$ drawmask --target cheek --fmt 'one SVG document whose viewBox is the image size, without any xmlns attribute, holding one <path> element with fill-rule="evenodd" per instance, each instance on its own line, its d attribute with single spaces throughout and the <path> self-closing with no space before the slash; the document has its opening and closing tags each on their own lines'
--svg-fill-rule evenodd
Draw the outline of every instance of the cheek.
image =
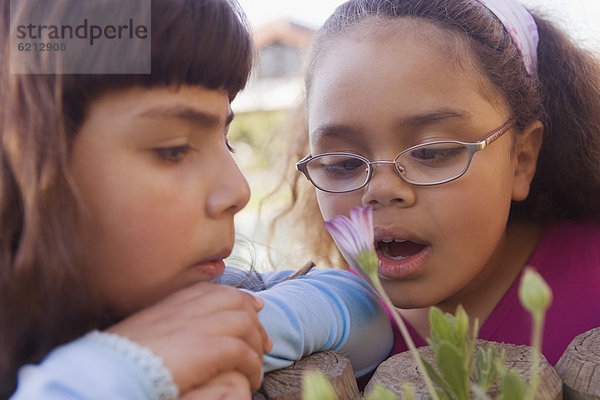
<svg viewBox="0 0 600 400">
<path fill-rule="evenodd" d="M 193 189 L 178 186 L 174 187 L 156 177 L 147 182 L 139 178 L 137 183 L 117 191 L 108 190 L 103 202 L 96 204 L 95 220 L 98 225 L 99 233 L 115 247 L 124 247 L 124 251 L 135 249 L 135 254 L 140 255 L 146 254 L 158 256 L 164 252 L 175 251 L 177 244 L 184 244 L 189 240 L 195 225 L 201 225 L 200 216 L 204 206 L 202 197 L 189 192 Z"/>
<path fill-rule="evenodd" d="M 434 188 L 427 188 L 427 196 L 423 195 L 419 199 L 430 214 L 430 220 L 435 221 L 434 230 L 445 236 L 443 241 L 451 247 L 456 246 L 463 248 L 469 247 L 468 253 L 474 254 L 480 251 L 488 253 L 493 249 L 505 229 L 511 203 L 510 176 L 498 169 L 481 169 L 473 169 L 474 173 L 451 183 Z"/>
<path fill-rule="evenodd" d="M 128 313 L 153 302 L 175 289 L 178 281 L 174 278 L 191 258 L 189 249 L 193 247 L 192 239 L 197 236 L 192 220 L 186 212 L 185 203 L 173 201 L 170 206 L 164 202 L 165 196 L 146 191 L 144 196 L 130 192 L 122 192 L 119 198 L 107 198 L 102 208 L 97 207 L 80 231 L 80 238 L 83 242 L 81 261 L 94 288 L 107 306 L 120 312 Z M 154 202 L 160 202 L 162 206 L 157 206 Z"/>
<path fill-rule="evenodd" d="M 349 210 L 353 207 L 361 207 L 361 202 L 360 197 L 353 193 L 341 194 L 337 194 L 329 193 L 318 190 L 316 190 L 317 201 L 324 220 L 328 220 L 340 215 L 349 215 Z"/>
</svg>

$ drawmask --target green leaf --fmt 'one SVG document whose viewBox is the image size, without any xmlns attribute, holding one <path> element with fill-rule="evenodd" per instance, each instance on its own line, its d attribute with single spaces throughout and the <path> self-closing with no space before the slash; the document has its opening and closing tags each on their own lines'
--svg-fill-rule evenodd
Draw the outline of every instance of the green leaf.
<svg viewBox="0 0 600 400">
<path fill-rule="evenodd" d="M 404 383 L 402 386 L 402 388 L 405 400 L 414 400 L 416 399 L 414 393 L 414 392 L 410 384 L 408 383 Z"/>
<path fill-rule="evenodd" d="M 490 396 L 487 395 L 487 389 L 483 389 L 476 385 L 471 386 L 471 391 L 474 396 L 475 400 L 491 400 Z"/>
<path fill-rule="evenodd" d="M 420 356 L 425 369 L 430 377 L 432 381 L 445 391 L 450 394 L 452 391 L 451 387 L 447 383 L 438 372 L 434 368 L 430 363 L 421 356 Z"/>
<path fill-rule="evenodd" d="M 504 400 L 521 400 L 526 399 L 527 387 L 520 374 L 513 369 L 507 371 L 502 380 L 500 385 L 501 391 L 503 395 Z"/>
<path fill-rule="evenodd" d="M 469 331 L 469 318 L 467 314 L 462 305 L 459 305 L 456 310 L 455 317 L 457 330 L 456 335 L 458 343 L 467 342 L 471 339 L 468 337 Z"/>
<path fill-rule="evenodd" d="M 451 397 L 451 394 L 445 392 L 439 388 L 436 388 L 436 393 L 439 399 L 440 400 L 453 400 L 453 397 Z M 431 399 L 431 395 L 427 398 Z"/>
<path fill-rule="evenodd" d="M 303 378 L 303 383 L 302 400 L 337 400 L 338 397 L 332 384 L 324 374 L 316 370 L 305 372 Z"/>
<path fill-rule="evenodd" d="M 366 397 L 364 397 L 364 400 L 396 400 L 396 396 L 395 393 L 380 384 L 376 384 Z M 408 384 L 404 384 L 403 389 L 405 396 L 405 400 L 414 400 L 414 394 L 412 390 Z M 406 386 L 408 386 L 408 393 Z"/>
<path fill-rule="evenodd" d="M 479 329 L 479 321 L 476 317 L 473 322 L 472 338 L 473 344 L 474 344 L 478 337 Z"/>
<path fill-rule="evenodd" d="M 430 307 L 429 318 L 430 323 L 431 343 L 434 352 L 442 341 L 446 341 L 450 343 L 455 343 L 455 330 L 451 323 L 441 310 L 436 307 Z"/>
<path fill-rule="evenodd" d="M 504 352 L 501 358 L 496 348 L 491 342 L 485 351 L 481 348 L 478 349 L 477 357 L 475 363 L 475 367 L 473 373 L 473 380 L 482 390 L 486 391 L 502 377 L 505 372 L 503 360 Z"/>
<path fill-rule="evenodd" d="M 481 386 L 485 386 L 489 372 L 490 368 L 488 364 L 482 348 L 479 348 L 475 359 L 474 368 L 472 372 L 473 380 L 477 385 Z"/>
<path fill-rule="evenodd" d="M 457 399 L 463 399 L 468 400 L 469 385 L 468 372 L 465 367 L 463 358 L 457 347 L 446 342 L 442 342 L 436 355 L 436 362 L 445 380 L 451 388 L 453 393 Z"/>
</svg>

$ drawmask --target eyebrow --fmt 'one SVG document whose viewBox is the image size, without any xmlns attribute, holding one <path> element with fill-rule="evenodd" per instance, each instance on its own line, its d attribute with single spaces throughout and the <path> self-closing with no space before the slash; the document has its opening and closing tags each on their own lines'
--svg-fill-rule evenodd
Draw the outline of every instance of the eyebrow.
<svg viewBox="0 0 600 400">
<path fill-rule="evenodd" d="M 397 130 L 414 128 L 426 126 L 443 120 L 454 119 L 466 120 L 471 118 L 471 114 L 466 111 L 449 108 L 442 108 L 434 111 L 416 115 L 401 119 L 395 123 L 395 127 Z"/>
<path fill-rule="evenodd" d="M 215 127 L 220 123 L 221 119 L 219 115 L 207 112 L 183 105 L 176 105 L 172 106 L 161 106 L 148 109 L 137 115 L 140 117 L 153 118 L 174 118 L 191 121 L 207 127 Z M 225 126 L 229 125 L 235 117 L 234 113 L 230 110 L 225 122 Z"/>
<path fill-rule="evenodd" d="M 332 138 L 354 136 L 358 135 L 360 132 L 360 130 L 356 128 L 349 125 L 337 124 L 324 124 L 319 126 L 311 132 L 310 136 L 315 140 L 319 140 L 323 138 Z"/>
<path fill-rule="evenodd" d="M 429 125 L 443 120 L 454 119 L 467 120 L 471 118 L 471 114 L 465 111 L 449 108 L 442 108 L 440 109 L 415 115 L 397 120 L 394 125 L 394 130 L 398 131 L 400 130 L 413 129 Z M 338 124 L 324 124 L 319 126 L 310 133 L 314 140 L 319 140 L 325 138 L 337 138 L 342 137 L 347 138 L 361 134 L 361 129 L 355 127 L 350 125 Z"/>
</svg>

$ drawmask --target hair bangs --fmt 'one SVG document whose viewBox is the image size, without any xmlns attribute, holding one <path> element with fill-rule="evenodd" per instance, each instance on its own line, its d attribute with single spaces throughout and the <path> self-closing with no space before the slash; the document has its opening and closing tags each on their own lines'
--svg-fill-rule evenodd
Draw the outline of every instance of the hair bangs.
<svg viewBox="0 0 600 400">
<path fill-rule="evenodd" d="M 153 2 L 152 15 L 152 55 L 150 85 L 163 84 L 177 84 L 201 85 L 211 89 L 226 89 L 231 100 L 244 88 L 251 70 L 253 54 L 248 25 L 237 4 L 228 0 L 209 0 L 201 1 L 185 0 L 178 2 L 170 1 Z"/>
</svg>

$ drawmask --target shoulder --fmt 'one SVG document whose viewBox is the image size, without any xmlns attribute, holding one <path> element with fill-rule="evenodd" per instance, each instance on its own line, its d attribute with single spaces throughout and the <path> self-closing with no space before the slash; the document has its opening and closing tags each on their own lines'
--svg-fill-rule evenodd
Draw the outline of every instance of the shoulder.
<svg viewBox="0 0 600 400">
<path fill-rule="evenodd" d="M 544 232 L 532 257 L 532 260 L 541 263 L 562 263 L 566 266 L 571 266 L 578 268 L 600 267 L 600 223 L 584 222 L 560 222 L 547 227 Z"/>
<path fill-rule="evenodd" d="M 600 224 L 590 223 L 562 222 L 547 228 L 528 264 L 536 268 L 544 278 L 553 291 L 553 303 L 552 310 L 557 311 L 564 321 L 568 313 L 575 314 L 583 312 L 596 321 L 600 321 L 600 298 L 597 294 L 597 289 L 600 285 Z"/>
<path fill-rule="evenodd" d="M 546 315 L 544 345 L 544 353 L 550 362 L 556 362 L 573 337 L 598 326 L 600 319 L 600 297 L 597 293 L 600 282 L 600 224 L 593 223 L 562 222 L 547 227 L 529 263 L 537 269 L 551 288 L 553 295 L 552 303 Z"/>
<path fill-rule="evenodd" d="M 559 237 L 563 239 L 573 240 L 581 240 L 585 243 L 600 240 L 600 222 L 589 222 L 583 221 L 579 222 L 573 221 L 561 221 L 548 226 L 545 232 L 545 236 L 553 238 Z"/>
</svg>

